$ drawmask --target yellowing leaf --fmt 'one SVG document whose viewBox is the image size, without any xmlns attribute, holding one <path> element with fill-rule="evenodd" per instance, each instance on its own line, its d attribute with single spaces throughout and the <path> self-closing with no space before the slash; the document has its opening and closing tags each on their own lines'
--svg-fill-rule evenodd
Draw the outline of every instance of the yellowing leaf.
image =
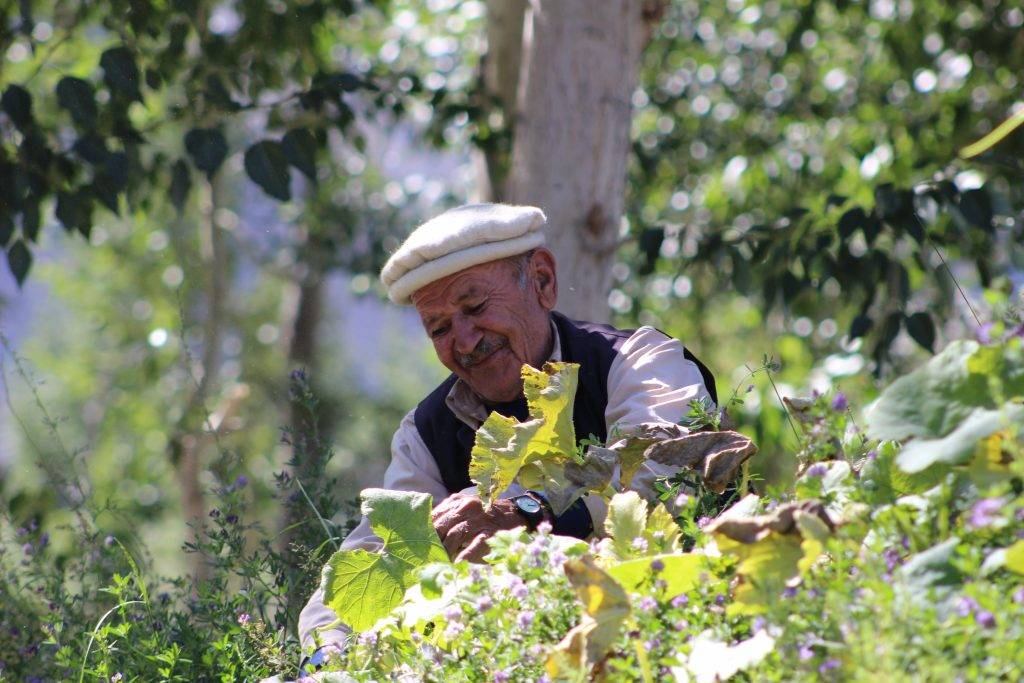
<svg viewBox="0 0 1024 683">
<path fill-rule="evenodd" d="M 656 577 L 667 582 L 663 592 L 670 597 L 688 592 L 697 586 L 701 572 L 705 569 L 706 558 L 702 555 L 686 553 L 688 554 L 663 554 L 629 560 L 615 564 L 607 568 L 608 574 L 617 581 L 628 591 L 637 591 L 643 582 L 652 578 L 651 563 L 657 560 L 663 564 L 663 568 Z"/>
<path fill-rule="evenodd" d="M 553 649 L 546 662 L 547 674 L 553 679 L 579 679 L 607 656 L 608 650 L 617 638 L 621 627 L 630 612 L 628 596 L 623 588 L 607 573 L 599 568 L 590 556 L 584 556 L 576 560 L 571 560 L 564 565 L 566 576 L 575 589 L 585 611 L 580 624 L 570 630 L 558 645 Z"/>
<path fill-rule="evenodd" d="M 681 534 L 681 530 L 679 526 L 663 504 L 657 503 L 649 515 L 644 536 L 648 542 L 648 551 L 654 553 L 673 553 L 679 551 L 679 541 Z"/>
<path fill-rule="evenodd" d="M 576 441 L 573 420 L 573 406 L 578 383 L 578 364 L 548 363 L 543 370 L 537 370 L 527 365 L 523 365 L 522 372 L 524 391 L 530 417 L 543 420 L 543 424 L 533 437 L 531 447 L 539 454 L 546 452 L 565 456 L 576 452 Z"/>
<path fill-rule="evenodd" d="M 622 560 L 634 557 L 637 553 L 632 545 L 634 538 L 643 537 L 647 522 L 647 503 L 634 491 L 629 491 L 616 494 L 609 503 L 605 524 L 605 531 L 612 540 L 612 548 L 617 558 Z"/>
<path fill-rule="evenodd" d="M 469 465 L 469 476 L 477 485 L 481 499 L 489 504 L 514 481 L 520 470 L 527 464 L 532 452 L 530 448 L 531 441 L 542 426 L 540 420 L 532 420 L 521 424 L 515 418 L 503 416 L 493 411 L 477 431 Z"/>
<path fill-rule="evenodd" d="M 734 592 L 734 601 L 728 608 L 729 612 L 750 614 L 762 612 L 765 606 L 778 600 L 788 581 L 797 575 L 800 561 L 804 555 L 801 536 L 794 534 L 770 533 L 754 543 L 742 543 L 723 536 L 716 536 L 716 541 L 721 552 L 738 558 L 737 573 L 742 580 Z"/>
<path fill-rule="evenodd" d="M 514 481 L 522 469 L 534 463 L 538 465 L 526 473 L 531 486 L 553 479 L 555 483 L 562 483 L 564 476 L 543 471 L 550 461 L 560 464 L 571 462 L 575 454 L 575 433 L 572 422 L 573 405 L 578 379 L 578 365 L 569 363 L 547 363 L 542 372 L 524 364 L 522 373 L 530 420 L 524 422 L 492 412 L 477 431 L 469 468 L 470 479 L 477 485 L 480 496 L 488 505 Z M 562 506 L 551 503 L 557 515 Z"/>
<path fill-rule="evenodd" d="M 430 521 L 431 499 L 430 494 L 379 489 L 367 489 L 362 492 L 362 512 L 369 519 L 373 532 L 383 540 L 383 548 L 377 553 L 360 550 L 344 550 L 334 553 L 324 568 L 321 583 L 326 605 L 334 610 L 340 621 L 358 632 L 369 628 L 401 602 L 406 590 L 419 582 L 419 569 L 432 562 L 448 562 L 448 557 Z"/>
<path fill-rule="evenodd" d="M 1024 541 L 1017 541 L 1006 549 L 1005 562 L 1004 566 L 1018 574 L 1024 574 Z"/>
</svg>

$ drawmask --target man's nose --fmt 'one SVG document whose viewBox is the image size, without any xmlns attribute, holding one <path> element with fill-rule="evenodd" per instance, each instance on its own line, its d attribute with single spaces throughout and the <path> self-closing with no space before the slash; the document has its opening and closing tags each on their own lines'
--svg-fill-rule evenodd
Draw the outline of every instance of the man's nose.
<svg viewBox="0 0 1024 683">
<path fill-rule="evenodd" d="M 452 327 L 454 342 L 454 348 L 455 352 L 461 355 L 468 355 L 474 351 L 479 343 L 483 335 L 481 330 L 468 318 L 463 316 L 456 316 L 452 322 Z"/>
</svg>

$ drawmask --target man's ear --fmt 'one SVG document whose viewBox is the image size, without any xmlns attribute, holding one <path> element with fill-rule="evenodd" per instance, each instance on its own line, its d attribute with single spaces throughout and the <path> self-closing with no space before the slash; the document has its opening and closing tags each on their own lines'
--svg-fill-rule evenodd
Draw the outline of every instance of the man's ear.
<svg viewBox="0 0 1024 683">
<path fill-rule="evenodd" d="M 534 252 L 530 260 L 531 279 L 538 297 L 538 302 L 547 310 L 553 310 L 557 302 L 557 278 L 556 261 L 553 253 L 545 247 L 538 247 Z"/>
</svg>

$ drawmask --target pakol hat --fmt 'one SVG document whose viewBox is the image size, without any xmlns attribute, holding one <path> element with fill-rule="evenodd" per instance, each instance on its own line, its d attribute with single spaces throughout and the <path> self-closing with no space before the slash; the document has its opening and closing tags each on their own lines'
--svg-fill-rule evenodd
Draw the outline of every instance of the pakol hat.
<svg viewBox="0 0 1024 683">
<path fill-rule="evenodd" d="M 541 229 L 547 220 L 544 213 L 537 207 L 485 203 L 460 206 L 441 214 L 416 228 L 387 262 L 380 274 L 381 281 L 387 289 L 389 298 L 397 305 L 411 305 L 410 295 L 425 285 L 475 265 L 524 253 L 544 244 L 544 235 Z"/>
</svg>

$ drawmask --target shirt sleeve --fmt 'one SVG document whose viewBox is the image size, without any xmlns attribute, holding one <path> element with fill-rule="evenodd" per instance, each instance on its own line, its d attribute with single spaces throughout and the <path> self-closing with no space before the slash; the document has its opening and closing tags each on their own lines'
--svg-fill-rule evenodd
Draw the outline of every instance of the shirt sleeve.
<svg viewBox="0 0 1024 683">
<path fill-rule="evenodd" d="M 685 358 L 684 344 L 651 327 L 645 326 L 640 328 L 624 343 L 610 368 L 607 380 L 608 400 L 605 413 L 605 421 L 609 436 L 616 430 L 647 422 L 678 424 L 688 412 L 691 401 L 703 397 L 711 399 L 697 364 Z M 648 462 L 641 466 L 629 487 L 650 500 L 654 495 L 652 485 L 656 479 L 674 474 L 678 468 Z M 585 499 L 595 529 L 602 529 L 607 511 L 606 503 L 598 496 L 592 495 Z"/>
<path fill-rule="evenodd" d="M 415 426 L 414 411 L 410 411 L 403 419 L 393 438 L 391 446 L 392 459 L 384 475 L 382 486 L 386 489 L 425 492 L 432 494 L 434 506 L 449 495 L 435 461 Z M 318 587 L 312 595 L 300 614 L 298 624 L 300 642 L 304 650 L 329 643 L 342 641 L 350 630 L 346 627 L 323 630 L 338 620 L 334 611 L 325 605 L 322 589 Z M 367 518 L 363 517 L 355 528 L 342 542 L 341 548 L 345 550 L 355 549 L 378 550 L 382 545 L 382 540 L 373 533 Z"/>
</svg>

